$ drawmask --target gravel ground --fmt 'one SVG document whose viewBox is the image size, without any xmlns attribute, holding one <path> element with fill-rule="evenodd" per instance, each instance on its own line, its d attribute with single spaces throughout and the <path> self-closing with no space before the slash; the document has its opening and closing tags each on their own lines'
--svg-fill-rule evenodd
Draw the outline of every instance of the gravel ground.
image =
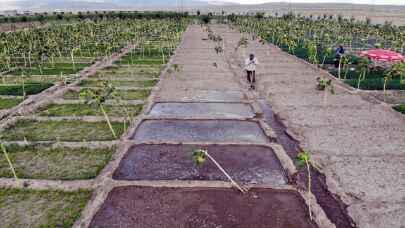
<svg viewBox="0 0 405 228">
<path fill-rule="evenodd" d="M 250 41 L 246 53 L 255 53 L 261 63 L 258 69 L 258 84 L 260 95 L 270 101 L 273 111 L 279 115 L 290 131 L 294 133 L 301 142 L 301 146 L 312 153 L 315 161 L 323 166 L 323 171 L 326 175 L 330 189 L 337 192 L 348 206 L 349 213 L 359 227 L 372 228 L 403 228 L 405 223 L 405 158 L 405 118 L 391 109 L 388 105 L 377 104 L 368 98 L 343 89 L 340 82 L 334 82 L 336 95 L 327 94 L 315 90 L 316 78 L 322 75 L 320 71 L 272 46 L 262 45 L 255 41 Z M 235 33 L 235 40 L 241 39 Z"/>
</svg>

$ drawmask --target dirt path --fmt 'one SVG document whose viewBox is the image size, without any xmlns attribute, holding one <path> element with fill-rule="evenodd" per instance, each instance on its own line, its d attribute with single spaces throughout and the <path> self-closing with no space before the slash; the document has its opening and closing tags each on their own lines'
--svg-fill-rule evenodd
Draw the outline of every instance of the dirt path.
<svg viewBox="0 0 405 228">
<path fill-rule="evenodd" d="M 157 90 L 152 93 L 149 105 L 145 113 L 121 142 L 119 151 L 95 182 L 96 193 L 84 212 L 80 221 L 76 222 L 77 227 L 193 227 L 334 227 L 312 195 L 297 187 L 291 180 L 297 171 L 292 161 L 280 144 L 276 143 L 277 134 L 266 122 L 260 104 L 253 93 L 242 83 L 239 66 L 231 60 L 237 57 L 234 52 L 236 46 L 235 37 L 238 33 L 230 32 L 227 27 L 220 25 L 211 25 L 214 32 L 224 38 L 225 53 L 217 54 L 214 49 L 216 45 L 213 41 L 207 39 L 208 35 L 201 26 L 191 25 L 184 34 L 182 42 L 162 75 Z M 207 149 L 225 168 L 235 180 L 249 189 L 249 193 L 241 194 L 228 182 L 211 161 L 207 161 L 202 167 L 197 167 L 192 160 L 192 151 L 196 149 Z M 313 220 L 310 220 L 308 208 L 310 202 Z"/>
<path fill-rule="evenodd" d="M 404 228 L 405 221 L 405 118 L 391 109 L 390 107 L 362 97 L 344 88 L 343 84 L 335 82 L 336 95 L 315 90 L 316 78 L 322 75 L 320 71 L 272 46 L 262 45 L 255 41 L 251 41 L 246 53 L 254 52 L 262 63 L 258 68 L 259 97 L 266 99 L 271 103 L 272 109 L 287 127 L 289 133 L 299 140 L 301 148 L 311 152 L 313 159 L 322 166 L 322 171 L 325 175 L 328 189 L 339 196 L 347 206 L 348 213 L 359 227 L 372 228 Z"/>
</svg>

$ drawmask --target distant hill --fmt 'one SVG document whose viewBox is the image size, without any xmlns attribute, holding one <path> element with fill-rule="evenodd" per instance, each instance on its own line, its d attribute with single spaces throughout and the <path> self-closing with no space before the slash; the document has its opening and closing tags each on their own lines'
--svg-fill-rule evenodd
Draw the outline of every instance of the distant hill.
<svg viewBox="0 0 405 228">
<path fill-rule="evenodd" d="M 12 3 L 6 8 L 10 9 L 40 11 L 51 11 L 55 10 L 74 11 L 97 10 L 113 10 L 144 9 L 159 8 L 163 9 L 185 7 L 199 7 L 208 6 L 208 2 L 193 0 L 135 0 L 137 1 L 129 0 L 112 0 L 108 1 L 92 0 L 18 0 Z"/>
</svg>

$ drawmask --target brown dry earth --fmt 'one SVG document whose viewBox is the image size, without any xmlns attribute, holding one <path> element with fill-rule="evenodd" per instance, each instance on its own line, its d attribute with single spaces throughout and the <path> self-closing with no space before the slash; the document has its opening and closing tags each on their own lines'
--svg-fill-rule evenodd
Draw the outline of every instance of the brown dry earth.
<svg viewBox="0 0 405 228">
<path fill-rule="evenodd" d="M 250 41 L 247 53 L 255 53 L 260 61 L 258 80 L 259 87 L 258 96 L 269 100 L 272 109 L 286 126 L 289 134 L 294 136 L 299 141 L 302 148 L 311 152 L 313 160 L 322 166 L 322 171 L 326 176 L 326 182 L 328 189 L 339 196 L 347 206 L 347 211 L 358 227 L 373 228 L 405 228 L 405 120 L 404 116 L 392 110 L 390 106 L 378 101 L 371 96 L 362 96 L 353 90 L 348 88 L 340 82 L 334 81 L 336 91 L 335 95 L 317 91 L 315 87 L 317 77 L 321 76 L 330 77 L 326 73 L 296 58 L 285 53 L 273 46 L 262 45 L 254 41 Z"/>
<path fill-rule="evenodd" d="M 403 228 L 405 209 L 405 122 L 402 116 L 374 100 L 370 101 L 335 81 L 336 96 L 315 90 L 315 79 L 324 73 L 272 46 L 264 46 L 250 39 L 248 48 L 235 49 L 242 34 L 223 25 L 212 25 L 213 32 L 224 37 L 224 42 L 216 44 L 207 39 L 207 33 L 199 26 L 192 24 L 184 34 L 183 40 L 168 65 L 178 64 L 180 71 L 166 69 L 162 74 L 162 78 L 152 95 L 149 106 L 134 127 L 121 141 L 119 151 L 95 182 L 96 191 L 76 227 L 255 227 L 354 227 Z M 242 194 L 232 187 L 209 160 L 204 167 L 196 167 L 191 161 L 192 150 L 197 148 L 208 149 L 239 183 L 250 189 L 247 194 Z M 260 61 L 257 91 L 248 90 L 241 68 L 244 55 L 255 52 Z M 302 148 L 310 151 L 314 162 L 321 166 L 321 171 L 312 169 L 312 195 L 306 192 L 307 175 L 304 169 L 297 169 L 294 164 L 295 156 Z M 223 45 L 225 54 L 215 54 L 215 45 Z M 312 207 L 313 221 L 309 217 L 308 204 Z"/>
<path fill-rule="evenodd" d="M 326 216 L 312 194 L 308 194 L 291 182 L 293 176 L 297 171 L 291 159 L 280 144 L 276 143 L 277 136 L 273 130 L 265 121 L 257 99 L 241 82 L 240 74 L 235 74 L 236 65 L 230 61 L 237 43 L 233 39 L 238 33 L 229 33 L 229 29 L 223 26 L 213 25 L 214 31 L 225 38 L 224 47 L 230 53 L 216 54 L 214 48 L 216 44 L 207 39 L 207 32 L 197 25 L 191 25 L 184 34 L 182 42 L 169 63 L 169 67 L 174 64 L 178 64 L 180 70 L 164 70 L 157 88 L 150 99 L 151 103 L 132 130 L 122 139 L 119 151 L 95 182 L 96 188 L 93 198 L 76 224 L 77 227 L 143 227 L 147 228 L 168 227 L 221 227 L 225 228 L 232 227 L 281 227 L 335 227 Z M 239 183 L 249 189 L 248 193 L 240 193 L 231 185 L 209 160 L 203 167 L 197 167 L 192 162 L 192 151 L 199 148 L 207 149 Z M 308 204 L 311 205 L 313 220 L 309 217 Z"/>
</svg>

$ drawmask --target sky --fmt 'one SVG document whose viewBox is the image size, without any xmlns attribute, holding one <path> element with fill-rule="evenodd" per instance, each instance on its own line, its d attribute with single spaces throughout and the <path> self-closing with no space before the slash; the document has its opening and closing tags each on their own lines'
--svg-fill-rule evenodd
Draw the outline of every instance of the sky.
<svg viewBox="0 0 405 228">
<path fill-rule="evenodd" d="M 220 1 L 221 2 L 233 2 L 243 4 L 256 4 L 270 2 L 282 2 L 303 3 L 326 3 L 335 2 L 344 3 L 367 4 L 376 4 L 399 5 L 405 5 L 405 0 L 197 0 L 204 2 L 211 1 L 216 2 Z M 12 4 L 19 0 L 0 0 L 0 11 L 5 10 L 14 9 L 16 5 Z M 113 0 L 72 0 L 75 1 L 98 2 L 109 2 Z M 140 0 L 128 0 L 128 2 L 133 2 L 135 3 Z M 188 0 L 184 0 L 185 3 Z M 40 2 L 40 0 L 37 1 Z"/>
<path fill-rule="evenodd" d="M 364 4 L 390 4 L 401 5 L 405 5 L 405 0 L 291 0 L 291 2 L 302 3 L 325 3 L 336 2 L 345 3 Z M 270 2 L 290 2 L 290 0 L 221 0 L 224 1 L 231 2 L 235 2 L 243 4 L 263 3 Z"/>
</svg>

